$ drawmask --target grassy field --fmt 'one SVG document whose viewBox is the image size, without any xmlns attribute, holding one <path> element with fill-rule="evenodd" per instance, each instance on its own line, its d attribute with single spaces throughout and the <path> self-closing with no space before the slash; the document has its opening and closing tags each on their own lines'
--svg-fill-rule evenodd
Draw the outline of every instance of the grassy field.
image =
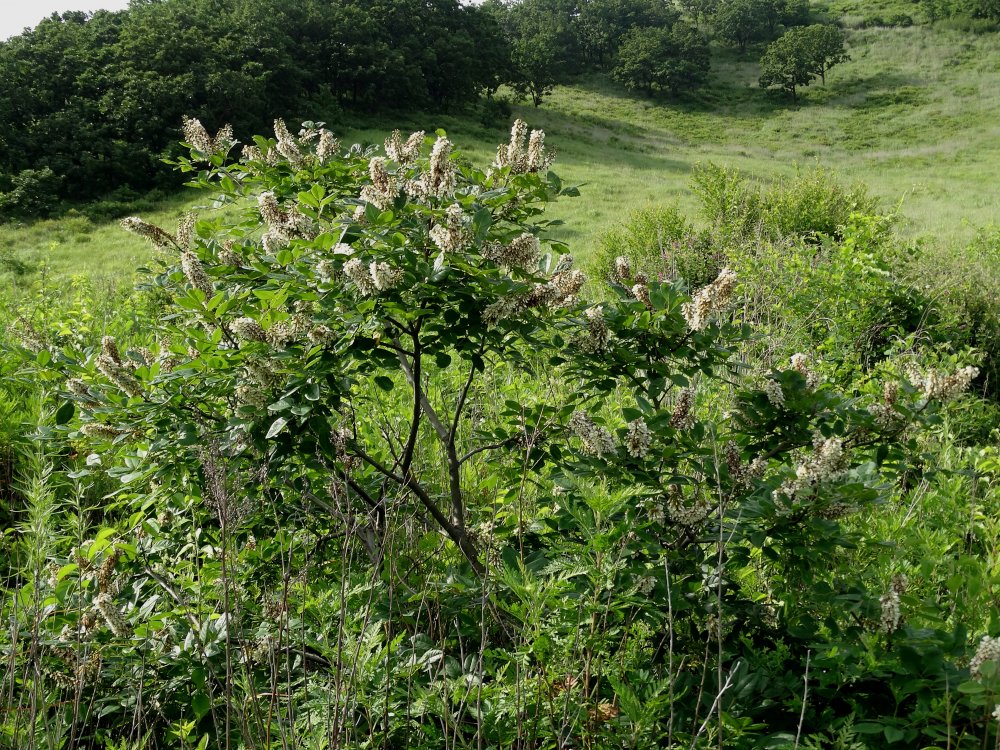
<svg viewBox="0 0 1000 750">
<path fill-rule="evenodd" d="M 851 61 L 832 70 L 826 85 L 808 88 L 797 103 L 759 90 L 755 52 L 742 57 L 730 50 L 715 50 L 712 85 L 683 103 L 632 95 L 603 79 L 588 79 L 557 89 L 541 108 L 515 106 L 515 114 L 546 130 L 549 144 L 558 151 L 557 170 L 566 181 L 582 185 L 583 198 L 558 203 L 553 214 L 566 222 L 561 234 L 583 258 L 594 248 L 601 233 L 624 217 L 630 209 L 654 203 L 676 203 L 693 213 L 695 205 L 687 187 L 694 164 L 709 161 L 741 168 L 766 182 L 779 180 L 816 164 L 834 169 L 846 182 L 862 181 L 889 206 L 899 206 L 904 233 L 947 248 L 967 242 L 979 227 L 1000 222 L 1000 194 L 994 184 L 1000 165 L 1000 93 L 994 84 L 1000 65 L 1000 37 L 917 26 L 902 28 L 869 28 L 849 31 Z M 80 215 L 26 226 L 0 227 L 0 287 L 24 289 L 42 274 L 54 279 L 82 273 L 95 278 L 121 278 L 141 263 L 148 249 L 114 224 L 94 225 Z M 505 125 L 487 129 L 472 116 L 430 117 L 367 123 L 361 128 L 333 124 L 345 140 L 380 141 L 391 126 L 432 130 L 443 126 L 471 159 L 488 163 L 497 142 L 505 139 Z M 188 207 L 182 195 L 145 217 L 169 228 Z"/>
</svg>

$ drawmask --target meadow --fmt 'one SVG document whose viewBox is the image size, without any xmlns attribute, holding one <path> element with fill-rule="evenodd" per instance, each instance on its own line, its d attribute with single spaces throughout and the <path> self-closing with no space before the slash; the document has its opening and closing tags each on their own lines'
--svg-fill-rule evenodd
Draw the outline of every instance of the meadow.
<svg viewBox="0 0 1000 750">
<path fill-rule="evenodd" d="M 692 166 L 708 162 L 738 168 L 768 184 L 778 183 L 817 165 L 833 170 L 842 181 L 863 183 L 890 208 L 898 207 L 903 235 L 941 248 L 965 244 L 982 228 L 1000 221 L 1000 193 L 993 187 L 1000 162 L 1000 94 L 992 82 L 1000 66 L 1000 43 L 995 35 L 916 27 L 852 29 L 847 39 L 852 60 L 834 69 L 825 87 L 815 83 L 795 105 L 780 95 L 759 90 L 754 54 L 721 49 L 714 53 L 713 85 L 681 102 L 631 95 L 599 76 L 557 88 L 541 108 L 515 104 L 513 114 L 546 131 L 549 145 L 558 153 L 562 179 L 580 186 L 585 199 L 562 201 L 550 209 L 551 217 L 567 222 L 560 236 L 583 258 L 599 244 L 600 235 L 624 219 L 633 208 L 672 203 L 693 216 L 697 204 L 689 188 Z M 90 220 L 80 215 L 21 225 L 0 226 L 0 285 L 23 290 L 40 275 L 56 279 L 82 273 L 92 279 L 119 279 L 144 261 L 147 251 L 138 239 L 120 231 L 115 222 Z M 344 142 L 380 143 L 392 128 L 450 131 L 462 151 L 475 161 L 486 160 L 508 126 L 505 121 L 486 128 L 474 115 L 382 118 L 365 122 L 335 114 L 327 120 Z M 194 202 L 184 191 L 141 212 L 151 222 L 171 226 Z M 322 119 L 322 113 L 303 113 L 301 119 Z"/>
</svg>

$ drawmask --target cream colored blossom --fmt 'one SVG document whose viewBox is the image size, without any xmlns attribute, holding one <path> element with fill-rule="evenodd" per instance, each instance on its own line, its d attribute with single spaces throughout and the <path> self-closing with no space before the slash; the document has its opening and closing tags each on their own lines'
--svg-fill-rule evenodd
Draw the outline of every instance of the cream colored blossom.
<svg viewBox="0 0 1000 750">
<path fill-rule="evenodd" d="M 524 233 L 506 245 L 497 242 L 489 243 L 483 247 L 483 256 L 501 266 L 512 268 L 530 269 L 537 265 L 540 257 L 540 245 L 537 237 L 530 233 Z"/>
<path fill-rule="evenodd" d="M 249 317 L 242 317 L 233 321 L 230 327 L 237 337 L 245 341 L 250 341 L 263 342 L 267 341 L 267 334 L 257 321 Z"/>
<path fill-rule="evenodd" d="M 922 391 L 925 398 L 929 400 L 940 400 L 945 401 L 956 397 L 966 391 L 979 373 L 979 368 L 971 366 L 966 366 L 954 373 L 946 374 L 936 369 L 931 369 L 923 373 L 911 366 L 909 374 L 911 382 L 914 386 Z"/>
<path fill-rule="evenodd" d="M 1000 637 L 991 637 L 984 634 L 971 661 L 969 667 L 971 676 L 975 679 L 980 679 L 983 677 L 982 672 L 982 665 L 990 661 L 1000 667 Z"/>
<path fill-rule="evenodd" d="M 730 269 L 722 269 L 716 279 L 710 284 L 698 291 L 693 297 L 691 302 L 682 305 L 682 313 L 691 331 L 699 331 L 704 329 L 715 315 L 722 311 L 728 303 L 735 289 L 737 277 Z"/>
<path fill-rule="evenodd" d="M 325 129 L 320 129 L 319 138 L 316 148 L 316 155 L 317 159 L 322 165 L 329 161 L 336 155 L 340 148 L 340 143 L 331 132 Z"/>
<path fill-rule="evenodd" d="M 410 166 L 419 158 L 425 135 L 424 131 L 413 132 L 404 142 L 400 130 L 394 130 L 390 136 L 384 143 L 385 154 L 391 159 L 402 166 Z"/>
<path fill-rule="evenodd" d="M 790 359 L 790 367 L 804 377 L 806 383 L 806 387 L 811 390 L 816 388 L 820 381 L 819 375 L 811 369 L 810 357 L 802 353 L 795 353 Z"/>
<path fill-rule="evenodd" d="M 429 236 L 436 246 L 444 252 L 456 252 L 462 249 L 468 242 L 468 234 L 465 228 L 464 216 L 461 206 L 455 202 L 446 211 L 446 220 L 444 225 L 436 224 L 430 231 Z"/>
<path fill-rule="evenodd" d="M 881 632 L 889 634 L 898 629 L 901 617 L 900 602 L 900 597 L 898 592 L 891 590 L 880 598 L 880 619 L 878 628 Z"/>
<path fill-rule="evenodd" d="M 607 429 L 596 425 L 587 413 L 579 410 L 572 415 L 569 424 L 569 430 L 581 440 L 584 453 L 599 457 L 606 454 L 613 454 L 617 450 L 613 436 Z"/>
<path fill-rule="evenodd" d="M 214 295 L 214 288 L 211 280 L 205 271 L 198 256 L 193 252 L 189 250 L 184 250 L 181 254 L 181 267 L 190 285 L 195 288 L 200 290 L 209 299 Z"/>
<path fill-rule="evenodd" d="M 625 443 L 626 449 L 630 456 L 637 458 L 644 458 L 648 455 L 651 443 L 652 436 L 650 431 L 644 420 L 639 418 L 629 423 L 628 430 L 625 439 Z"/>
<path fill-rule="evenodd" d="M 584 351 L 598 353 L 606 351 L 609 344 L 611 335 L 604 317 L 602 305 L 597 305 L 586 309 L 585 315 L 587 326 L 587 335 L 580 340 L 580 346 Z"/>
<path fill-rule="evenodd" d="M 692 409 L 694 402 L 694 388 L 684 388 L 678 394 L 675 400 L 673 410 L 670 421 L 670 426 L 679 430 L 688 429 L 694 425 L 694 415 Z"/>
<path fill-rule="evenodd" d="M 145 221 L 138 217 L 133 216 L 121 219 L 120 226 L 126 230 L 142 237 L 148 240 L 157 248 L 162 249 L 178 245 L 177 240 L 172 236 L 160 228 Z"/>
</svg>

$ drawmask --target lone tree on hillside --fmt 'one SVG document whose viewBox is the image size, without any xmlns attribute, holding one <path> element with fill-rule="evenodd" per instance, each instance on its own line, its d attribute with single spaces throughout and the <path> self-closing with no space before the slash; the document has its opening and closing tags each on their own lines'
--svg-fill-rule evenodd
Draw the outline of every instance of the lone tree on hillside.
<svg viewBox="0 0 1000 750">
<path fill-rule="evenodd" d="M 797 100 L 797 87 L 807 86 L 817 77 L 821 77 L 825 85 L 825 74 L 835 65 L 849 59 L 844 47 L 844 38 L 839 29 L 824 24 L 791 29 L 769 45 L 760 62 L 761 69 L 760 86 L 766 88 L 774 86 L 782 88 L 791 94 L 793 101 Z"/>
<path fill-rule="evenodd" d="M 629 89 L 642 91 L 651 96 L 655 90 L 667 90 L 675 94 L 683 90 L 695 88 L 706 80 L 710 67 L 707 39 L 687 23 L 679 22 L 669 29 L 657 28 L 634 28 L 626 35 L 618 52 L 618 61 L 612 75 Z"/>
<path fill-rule="evenodd" d="M 845 37 L 843 31 L 837 27 L 829 24 L 815 24 L 799 30 L 807 36 L 813 48 L 813 55 L 815 70 L 825 86 L 825 75 L 834 65 L 851 60 L 845 48 Z"/>
</svg>

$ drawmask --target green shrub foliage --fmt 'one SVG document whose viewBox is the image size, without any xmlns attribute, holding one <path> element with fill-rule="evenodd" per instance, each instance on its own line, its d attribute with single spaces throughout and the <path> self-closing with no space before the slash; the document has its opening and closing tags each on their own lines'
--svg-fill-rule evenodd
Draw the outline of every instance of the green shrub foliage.
<svg viewBox="0 0 1000 750">
<path fill-rule="evenodd" d="M 382 150 L 347 147 L 310 122 L 295 136 L 278 120 L 274 138 L 255 138 L 236 159 L 231 132 L 211 137 L 197 122 L 185 123 L 190 154 L 176 161 L 194 184 L 242 210 L 233 219 L 184 220 L 174 233 L 130 217 L 122 224 L 160 247 L 163 264 L 143 284 L 160 308 L 133 337 L 78 341 L 43 330 L 23 341 L 33 378 L 62 394 L 42 434 L 79 454 L 65 489 L 52 477 L 53 456 L 39 450 L 25 495 L 29 514 L 13 547 L 22 562 L 6 615 L 7 694 L 24 696 L 0 726 L 15 746 L 29 746 L 41 730 L 81 747 L 138 735 L 158 747 L 267 747 L 281 741 L 307 747 L 785 747 L 798 736 L 861 733 L 870 747 L 995 741 L 998 684 L 995 604 L 973 617 L 932 597 L 920 598 L 868 527 L 909 483 L 929 483 L 919 439 L 977 374 L 962 362 L 902 358 L 850 393 L 826 378 L 815 352 L 800 352 L 770 368 L 748 360 L 756 334 L 740 312 L 741 279 L 727 267 L 696 288 L 643 275 L 624 257 L 615 260 L 602 305 L 581 298 L 584 280 L 564 246 L 546 238 L 545 202 L 575 193 L 550 172 L 543 134 L 518 122 L 487 168 L 464 165 L 444 133 L 390 136 Z M 47 534 L 56 501 L 104 477 L 117 481 L 97 524 L 63 537 Z"/>
</svg>

